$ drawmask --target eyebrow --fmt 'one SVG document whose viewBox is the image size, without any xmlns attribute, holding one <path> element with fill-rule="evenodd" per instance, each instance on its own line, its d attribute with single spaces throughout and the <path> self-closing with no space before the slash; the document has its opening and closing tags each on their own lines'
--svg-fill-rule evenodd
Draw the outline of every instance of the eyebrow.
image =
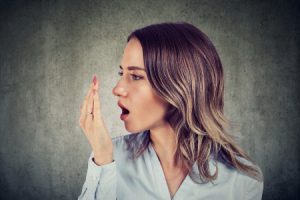
<svg viewBox="0 0 300 200">
<path fill-rule="evenodd" d="M 145 69 L 141 67 L 135 66 L 128 66 L 127 69 L 130 70 L 141 70 L 145 71 Z M 120 66 L 119 65 L 120 69 L 124 70 L 123 69 L 121 65 Z"/>
</svg>

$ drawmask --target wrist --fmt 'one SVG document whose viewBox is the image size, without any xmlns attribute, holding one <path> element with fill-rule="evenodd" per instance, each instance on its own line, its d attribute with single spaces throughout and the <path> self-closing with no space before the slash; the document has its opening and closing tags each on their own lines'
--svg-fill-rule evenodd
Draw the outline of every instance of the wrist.
<svg viewBox="0 0 300 200">
<path fill-rule="evenodd" d="M 109 155 L 100 155 L 102 156 L 98 155 L 96 155 L 91 159 L 95 162 L 94 163 L 100 166 L 101 165 L 103 165 L 113 162 L 113 158 L 112 154 L 107 154 Z"/>
</svg>

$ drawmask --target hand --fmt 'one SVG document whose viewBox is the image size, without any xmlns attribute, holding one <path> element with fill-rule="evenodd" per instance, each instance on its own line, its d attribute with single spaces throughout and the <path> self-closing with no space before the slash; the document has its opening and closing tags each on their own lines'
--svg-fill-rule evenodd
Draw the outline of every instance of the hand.
<svg viewBox="0 0 300 200">
<path fill-rule="evenodd" d="M 80 126 L 85 134 L 93 150 L 94 154 L 94 160 L 96 164 L 101 165 L 109 163 L 113 161 L 113 147 L 111 138 L 108 132 L 103 120 L 101 116 L 100 105 L 99 95 L 98 93 L 99 83 L 96 76 L 94 74 L 93 80 L 88 91 L 88 93 L 84 100 L 83 104 L 80 107 L 81 115 L 79 121 Z"/>
</svg>

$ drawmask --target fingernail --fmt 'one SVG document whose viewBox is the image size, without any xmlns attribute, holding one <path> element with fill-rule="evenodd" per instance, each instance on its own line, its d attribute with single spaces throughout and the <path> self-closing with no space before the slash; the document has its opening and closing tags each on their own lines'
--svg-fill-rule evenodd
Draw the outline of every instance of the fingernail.
<svg viewBox="0 0 300 200">
<path fill-rule="evenodd" d="M 93 76 L 93 81 L 94 85 L 96 85 L 97 79 L 96 75 Z"/>
</svg>

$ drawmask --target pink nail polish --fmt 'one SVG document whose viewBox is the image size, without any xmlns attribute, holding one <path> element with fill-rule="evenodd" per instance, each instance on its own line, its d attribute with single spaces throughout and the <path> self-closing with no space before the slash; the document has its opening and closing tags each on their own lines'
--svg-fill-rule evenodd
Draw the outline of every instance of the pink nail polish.
<svg viewBox="0 0 300 200">
<path fill-rule="evenodd" d="M 94 85 L 96 85 L 97 79 L 96 75 L 93 76 L 93 81 Z"/>
</svg>

